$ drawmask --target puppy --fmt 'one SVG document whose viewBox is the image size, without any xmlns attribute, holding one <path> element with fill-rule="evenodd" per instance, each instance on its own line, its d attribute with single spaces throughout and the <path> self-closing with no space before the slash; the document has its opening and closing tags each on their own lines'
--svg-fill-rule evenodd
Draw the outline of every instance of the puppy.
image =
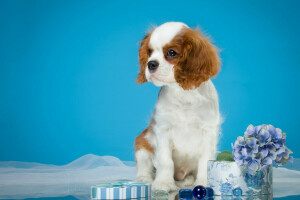
<svg viewBox="0 0 300 200">
<path fill-rule="evenodd" d="M 211 44 L 209 40 L 198 31 L 190 28 L 186 25 L 178 22 L 168 22 L 156 28 L 146 35 L 142 41 L 139 51 L 139 55 L 140 71 L 135 82 L 143 84 L 148 81 L 161 88 L 150 125 L 135 139 L 135 155 L 137 170 L 137 174 L 136 181 L 147 182 L 153 182 L 152 189 L 157 189 L 170 191 L 179 189 L 174 180 L 181 182 L 191 182 L 195 185 L 206 185 L 207 181 L 207 161 L 214 158 L 217 147 L 220 119 L 218 96 L 215 88 L 210 78 L 217 75 L 220 65 L 219 59 L 216 48 Z"/>
</svg>

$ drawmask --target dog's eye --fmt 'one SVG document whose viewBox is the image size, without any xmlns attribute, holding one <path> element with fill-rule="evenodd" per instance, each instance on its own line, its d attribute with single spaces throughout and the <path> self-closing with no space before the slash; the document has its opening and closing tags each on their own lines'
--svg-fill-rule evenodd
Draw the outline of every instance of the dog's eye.
<svg viewBox="0 0 300 200">
<path fill-rule="evenodd" d="M 176 51 L 172 49 L 171 49 L 167 52 L 166 56 L 169 58 L 175 58 L 177 55 Z"/>
<path fill-rule="evenodd" d="M 147 51 L 148 55 L 150 56 L 152 52 L 152 49 L 148 48 Z"/>
</svg>

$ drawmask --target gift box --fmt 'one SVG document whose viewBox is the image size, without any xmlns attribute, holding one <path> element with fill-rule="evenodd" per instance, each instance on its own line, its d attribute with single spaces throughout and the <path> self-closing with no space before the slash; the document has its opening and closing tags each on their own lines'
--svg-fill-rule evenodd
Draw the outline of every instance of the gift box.
<svg viewBox="0 0 300 200">
<path fill-rule="evenodd" d="M 94 200 L 100 200 L 107 199 L 105 200 L 124 199 L 146 199 L 144 200 L 150 199 L 151 195 L 151 184 L 146 183 L 128 182 L 118 182 L 114 183 L 103 183 L 91 186 L 91 199 Z"/>
<path fill-rule="evenodd" d="M 249 173 L 245 167 L 238 166 L 235 162 L 225 161 L 208 161 L 207 178 L 208 183 L 207 186 L 213 189 L 215 195 L 230 196 L 252 196 L 265 195 L 267 198 L 272 195 L 273 188 L 272 186 L 272 182 L 273 177 L 272 172 L 272 166 L 270 165 L 264 169 L 256 172 L 256 174 L 252 175 Z"/>
</svg>

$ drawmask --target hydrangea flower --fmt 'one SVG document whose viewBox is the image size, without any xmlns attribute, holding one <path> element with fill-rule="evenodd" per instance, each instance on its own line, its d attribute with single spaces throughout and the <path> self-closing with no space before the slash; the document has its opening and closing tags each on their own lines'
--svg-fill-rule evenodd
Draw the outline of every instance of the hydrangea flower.
<svg viewBox="0 0 300 200">
<path fill-rule="evenodd" d="M 236 152 L 234 153 L 234 157 L 238 165 L 243 165 L 249 162 L 251 158 L 248 154 L 247 151 L 247 150 L 248 149 L 244 148 L 240 151 L 242 153 Z"/>
<path fill-rule="evenodd" d="M 286 147 L 286 133 L 283 133 L 282 130 L 271 125 L 264 124 L 259 126 L 254 127 L 253 125 L 249 125 L 246 130 L 243 137 L 239 136 L 235 142 L 232 146 L 232 153 L 236 163 L 240 166 L 245 166 L 247 169 L 249 174 L 254 175 L 258 171 L 262 170 L 273 163 L 277 166 L 281 166 L 286 164 L 288 162 L 293 162 L 293 157 L 289 155 L 293 152 Z"/>
</svg>

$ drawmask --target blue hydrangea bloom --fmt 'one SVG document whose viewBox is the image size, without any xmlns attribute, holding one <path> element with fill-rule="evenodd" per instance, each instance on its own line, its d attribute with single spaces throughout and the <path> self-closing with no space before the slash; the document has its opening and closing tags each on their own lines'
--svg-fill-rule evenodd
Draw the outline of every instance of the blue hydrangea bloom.
<svg viewBox="0 0 300 200">
<path fill-rule="evenodd" d="M 247 165 L 248 167 L 247 171 L 252 175 L 254 175 L 259 169 L 260 171 L 261 166 L 260 165 L 259 160 L 253 159 L 250 161 L 249 161 Z"/>
<path fill-rule="evenodd" d="M 248 135 L 254 136 L 258 134 L 257 133 L 256 126 L 255 128 L 252 124 L 248 126 L 244 134 L 245 136 Z"/>
<path fill-rule="evenodd" d="M 273 163 L 277 166 L 281 166 L 286 164 L 288 162 L 293 162 L 293 157 L 289 155 L 293 152 L 286 147 L 286 133 L 283 133 L 282 130 L 271 125 L 264 124 L 259 126 L 254 127 L 253 125 L 249 125 L 242 138 L 240 135 L 232 146 L 232 153 L 236 163 L 240 166 L 245 166 L 247 169 L 249 174 L 253 175 L 257 172 L 265 168 Z"/>
<path fill-rule="evenodd" d="M 250 136 L 246 138 L 246 144 L 245 146 L 247 150 L 248 155 L 252 157 L 254 157 L 258 152 L 258 148 L 259 146 L 256 138 L 254 137 L 250 137 Z"/>
<path fill-rule="evenodd" d="M 251 159 L 252 158 L 248 155 L 247 150 L 248 149 L 244 148 L 239 152 L 237 152 L 232 156 L 237 159 L 235 159 L 238 165 L 244 165 L 248 163 Z"/>
<path fill-rule="evenodd" d="M 259 141 L 259 146 L 261 147 L 269 143 L 271 139 L 271 135 L 267 129 L 268 128 L 264 128 L 262 129 L 261 129 L 258 135 Z"/>
</svg>

